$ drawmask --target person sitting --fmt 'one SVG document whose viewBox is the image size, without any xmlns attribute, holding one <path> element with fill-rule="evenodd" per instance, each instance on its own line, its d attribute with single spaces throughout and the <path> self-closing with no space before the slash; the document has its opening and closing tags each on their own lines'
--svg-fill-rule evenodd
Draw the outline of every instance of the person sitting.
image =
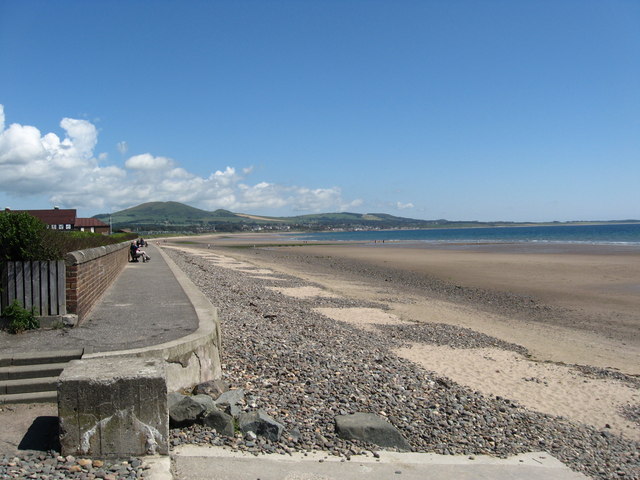
<svg viewBox="0 0 640 480">
<path fill-rule="evenodd" d="M 138 249 L 139 251 L 139 249 L 135 242 L 132 242 L 130 246 L 129 251 L 130 261 L 133 262 L 138 262 L 138 258 L 140 255 Z"/>
<path fill-rule="evenodd" d="M 142 257 L 143 263 L 149 261 L 150 261 L 150 256 L 143 250 L 139 248 L 138 248 L 137 252 L 139 257 Z"/>
</svg>

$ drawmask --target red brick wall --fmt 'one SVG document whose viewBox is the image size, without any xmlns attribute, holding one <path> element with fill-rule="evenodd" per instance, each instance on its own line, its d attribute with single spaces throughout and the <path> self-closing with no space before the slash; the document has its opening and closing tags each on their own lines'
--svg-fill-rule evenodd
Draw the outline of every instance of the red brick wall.
<svg viewBox="0 0 640 480">
<path fill-rule="evenodd" d="M 69 253 L 65 259 L 66 267 L 66 292 L 67 312 L 77 314 L 79 325 L 84 320 L 94 305 L 98 301 L 120 273 L 128 261 L 128 250 L 129 242 L 124 243 Z"/>
</svg>

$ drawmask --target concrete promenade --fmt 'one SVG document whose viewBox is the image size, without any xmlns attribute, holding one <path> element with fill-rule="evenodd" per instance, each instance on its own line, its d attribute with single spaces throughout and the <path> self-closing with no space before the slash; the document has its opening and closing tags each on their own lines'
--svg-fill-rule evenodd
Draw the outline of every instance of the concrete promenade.
<svg viewBox="0 0 640 480">
<path fill-rule="evenodd" d="M 539 479 L 564 480 L 588 478 L 572 471 L 549 455 L 541 451 L 505 460 L 479 456 L 474 458 L 412 453 L 408 454 L 382 453 L 380 459 L 352 457 L 348 462 L 319 453 L 289 456 L 271 455 L 256 456 L 238 454 L 221 448 L 182 446 L 171 451 L 171 459 L 164 457 L 146 458 L 153 465 L 151 478 L 155 480 L 239 479 L 310 479 L 358 479 L 363 478 L 434 479 Z M 174 273 L 175 264 L 151 243 L 147 249 L 151 262 L 129 263 L 95 307 L 83 324 L 72 329 L 45 330 L 14 336 L 0 331 L 0 356 L 38 352 L 83 348 L 88 353 L 106 352 L 145 348 L 175 340 L 193 333 L 198 327 L 198 317 L 187 291 L 196 287 L 191 283 L 178 279 Z M 23 438 L 37 418 L 57 416 L 55 403 L 36 406 L 20 406 L 0 412 L 0 452 L 18 452 L 25 444 Z M 36 441 L 31 448 L 39 449 Z"/>
<path fill-rule="evenodd" d="M 186 336 L 198 328 L 198 319 L 186 293 L 157 247 L 151 244 L 146 249 L 152 260 L 148 262 L 128 263 L 116 280 L 92 310 L 82 325 L 69 329 L 40 330 L 17 335 L 0 332 L 0 350 L 2 357 L 19 353 L 64 350 L 83 348 L 91 352 L 100 352 L 131 349 L 160 344 Z"/>
</svg>

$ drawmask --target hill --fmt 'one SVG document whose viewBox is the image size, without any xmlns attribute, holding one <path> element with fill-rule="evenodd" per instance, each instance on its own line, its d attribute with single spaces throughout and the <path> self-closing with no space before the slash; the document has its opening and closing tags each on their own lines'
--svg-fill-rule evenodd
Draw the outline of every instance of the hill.
<svg viewBox="0 0 640 480">
<path fill-rule="evenodd" d="M 383 213 L 370 213 L 364 214 L 345 212 L 311 214 L 287 217 L 270 217 L 231 212 L 227 210 L 219 209 L 211 212 L 192 207 L 178 202 L 150 202 L 109 214 L 100 214 L 93 217 L 112 224 L 114 230 L 129 229 L 142 233 L 173 232 L 192 232 L 197 233 L 219 231 L 229 232 L 258 230 L 285 231 L 293 230 L 314 231 L 343 229 L 348 230 L 361 230 L 478 227 L 540 225 L 553 225 L 561 222 L 538 223 L 522 222 L 482 222 L 474 221 L 422 220 L 395 216 Z M 607 223 L 636 223 L 637 219 L 613 222 L 562 222 L 564 224 Z"/>
<path fill-rule="evenodd" d="M 238 213 L 220 209 L 212 212 L 199 209 L 177 202 L 150 202 L 109 214 L 100 214 L 93 217 L 108 223 L 111 222 L 114 229 L 129 229 L 146 232 L 155 231 L 230 231 L 263 229 L 270 230 L 288 230 L 292 229 L 315 230 L 323 230 L 331 228 L 356 228 L 371 229 L 394 228 L 418 228 L 437 225 L 439 221 L 428 221 L 399 217 L 381 213 L 369 214 L 361 214 L 348 212 L 313 214 L 289 217 L 269 217 Z"/>
<path fill-rule="evenodd" d="M 163 229 L 174 230 L 186 227 L 197 227 L 214 229 L 216 224 L 243 223 L 246 219 L 229 211 L 220 209 L 212 212 L 199 209 L 177 202 L 150 202 L 109 214 L 100 214 L 93 217 L 108 223 L 110 219 L 114 229 L 130 228 L 137 230 Z"/>
</svg>

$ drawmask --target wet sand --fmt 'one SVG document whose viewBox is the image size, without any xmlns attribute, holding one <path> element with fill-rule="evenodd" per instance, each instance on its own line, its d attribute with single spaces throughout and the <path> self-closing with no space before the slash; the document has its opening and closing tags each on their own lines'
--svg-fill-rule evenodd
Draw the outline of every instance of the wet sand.
<svg viewBox="0 0 640 480">
<path fill-rule="evenodd" d="M 613 369 L 630 375 L 640 375 L 640 253 L 638 249 L 614 246 L 497 244 L 481 245 L 350 244 L 278 246 L 291 241 L 285 237 L 266 234 L 200 237 L 188 239 L 201 247 L 242 246 L 251 248 L 226 249 L 232 256 L 248 258 L 254 263 L 298 276 L 321 285 L 329 291 L 366 300 L 383 300 L 394 315 L 406 321 L 447 323 L 472 329 L 526 347 L 535 359 Z"/>
</svg>

